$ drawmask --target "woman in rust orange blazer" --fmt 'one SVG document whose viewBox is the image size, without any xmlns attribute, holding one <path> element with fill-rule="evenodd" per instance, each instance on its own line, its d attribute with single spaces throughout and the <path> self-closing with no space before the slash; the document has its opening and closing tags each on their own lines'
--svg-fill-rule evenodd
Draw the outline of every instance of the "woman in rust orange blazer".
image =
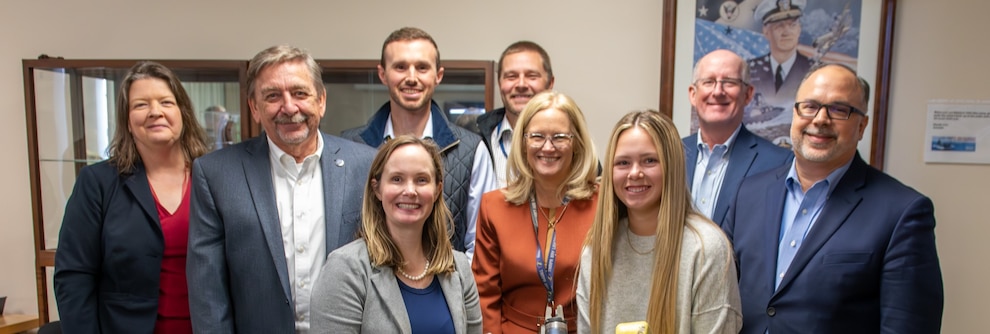
<svg viewBox="0 0 990 334">
<path fill-rule="evenodd" d="M 576 332 L 575 273 L 580 258 L 582 243 L 594 219 L 597 200 L 596 176 L 598 161 L 583 114 L 571 98 L 556 92 L 544 92 L 534 97 L 520 115 L 513 132 L 507 166 L 508 187 L 483 194 L 479 214 L 475 252 L 472 266 L 478 286 L 484 333 L 533 333 L 541 330 L 548 307 L 554 310 L 561 305 L 570 332 Z"/>
</svg>

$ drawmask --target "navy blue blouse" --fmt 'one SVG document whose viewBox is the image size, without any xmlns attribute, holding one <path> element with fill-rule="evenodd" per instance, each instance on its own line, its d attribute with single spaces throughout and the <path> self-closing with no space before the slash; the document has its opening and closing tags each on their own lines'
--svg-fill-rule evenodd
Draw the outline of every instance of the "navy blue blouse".
<svg viewBox="0 0 990 334">
<path fill-rule="evenodd" d="M 400 280 L 397 280 L 410 322 L 412 333 L 455 333 L 453 321 L 439 281 L 435 275 L 430 285 L 423 289 L 419 289 L 408 286 Z"/>
</svg>

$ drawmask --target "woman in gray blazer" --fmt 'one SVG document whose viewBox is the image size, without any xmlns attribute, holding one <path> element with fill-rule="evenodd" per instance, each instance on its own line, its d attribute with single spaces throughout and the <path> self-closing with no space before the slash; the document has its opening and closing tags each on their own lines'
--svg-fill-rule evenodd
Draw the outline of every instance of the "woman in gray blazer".
<svg viewBox="0 0 990 334">
<path fill-rule="evenodd" d="M 463 253 L 454 251 L 449 240 L 447 229 L 450 223 L 450 213 L 442 197 L 443 171 L 438 148 L 432 142 L 406 135 L 388 141 L 381 147 L 372 164 L 364 194 L 361 238 L 332 252 L 315 284 L 311 302 L 312 329 L 313 333 L 481 333 L 481 316 L 477 290 L 468 259 Z"/>
</svg>

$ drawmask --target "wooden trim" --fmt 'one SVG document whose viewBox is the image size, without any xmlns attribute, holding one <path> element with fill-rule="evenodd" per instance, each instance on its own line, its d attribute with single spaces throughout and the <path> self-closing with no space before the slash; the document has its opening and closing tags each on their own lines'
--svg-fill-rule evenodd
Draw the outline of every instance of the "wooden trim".
<svg viewBox="0 0 990 334">
<path fill-rule="evenodd" d="M 676 41 L 676 24 L 677 0 L 664 0 L 662 6 L 661 56 L 660 91 L 659 111 L 669 117 L 673 118 L 673 112 L 674 72 Z"/>
<path fill-rule="evenodd" d="M 874 104 L 872 142 L 872 147 L 870 157 L 870 164 L 879 170 L 883 170 L 885 159 L 887 121 L 890 104 L 890 98 L 889 94 L 892 70 L 892 59 L 894 36 L 896 0 L 884 0 L 881 11 L 882 20 L 879 39 L 879 53 L 877 63 L 877 71 L 876 86 L 874 90 Z"/>
<path fill-rule="evenodd" d="M 446 70 L 482 70 L 484 74 L 485 95 L 484 100 L 486 111 L 494 109 L 495 62 L 488 60 L 441 60 L 441 66 Z M 377 70 L 380 61 L 376 59 L 367 59 L 363 60 L 357 59 L 333 60 L 315 60 L 325 72 L 329 69 Z"/>
<path fill-rule="evenodd" d="M 36 289 L 38 304 L 38 313 L 42 323 L 47 323 L 49 318 L 48 309 L 47 282 L 47 275 L 45 267 L 40 265 L 41 254 L 44 247 L 44 223 L 40 185 L 40 165 L 38 153 L 37 122 L 36 107 L 34 99 L 35 95 L 34 74 L 33 67 L 27 65 L 30 60 L 24 60 L 23 65 L 23 74 L 25 86 L 25 112 L 27 129 L 29 176 L 31 185 L 30 195 L 32 206 L 36 262 L 35 270 L 36 278 Z"/>
<path fill-rule="evenodd" d="M 875 0 L 883 1 L 881 10 L 880 25 L 879 48 L 878 52 L 874 93 L 873 127 L 870 157 L 870 164 L 878 169 L 883 170 L 885 156 L 887 119 L 890 102 L 889 94 L 890 90 L 892 62 L 896 0 Z M 660 72 L 660 100 L 659 108 L 662 113 L 672 117 L 673 112 L 674 74 L 676 40 L 677 8 L 678 0 L 663 0 L 662 9 L 662 22 Z"/>
</svg>

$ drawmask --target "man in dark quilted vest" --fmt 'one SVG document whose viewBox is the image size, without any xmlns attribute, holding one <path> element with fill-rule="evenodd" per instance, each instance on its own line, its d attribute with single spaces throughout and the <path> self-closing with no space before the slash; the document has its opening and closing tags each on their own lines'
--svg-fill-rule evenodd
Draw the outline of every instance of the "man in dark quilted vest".
<svg viewBox="0 0 990 334">
<path fill-rule="evenodd" d="M 383 44 L 378 73 L 379 79 L 387 87 L 390 98 L 369 120 L 368 124 L 341 132 L 343 137 L 375 147 L 398 135 L 407 134 L 432 139 L 440 148 L 444 166 L 443 192 L 445 200 L 452 213 L 453 221 L 451 240 L 455 249 L 466 252 L 470 258 L 473 254 L 476 223 L 481 196 L 485 192 L 496 189 L 496 180 L 489 151 L 479 136 L 450 122 L 432 98 L 434 90 L 443 78 L 444 70 L 440 65 L 439 50 L 433 38 L 426 32 L 418 28 L 406 27 L 392 32 Z"/>
</svg>

